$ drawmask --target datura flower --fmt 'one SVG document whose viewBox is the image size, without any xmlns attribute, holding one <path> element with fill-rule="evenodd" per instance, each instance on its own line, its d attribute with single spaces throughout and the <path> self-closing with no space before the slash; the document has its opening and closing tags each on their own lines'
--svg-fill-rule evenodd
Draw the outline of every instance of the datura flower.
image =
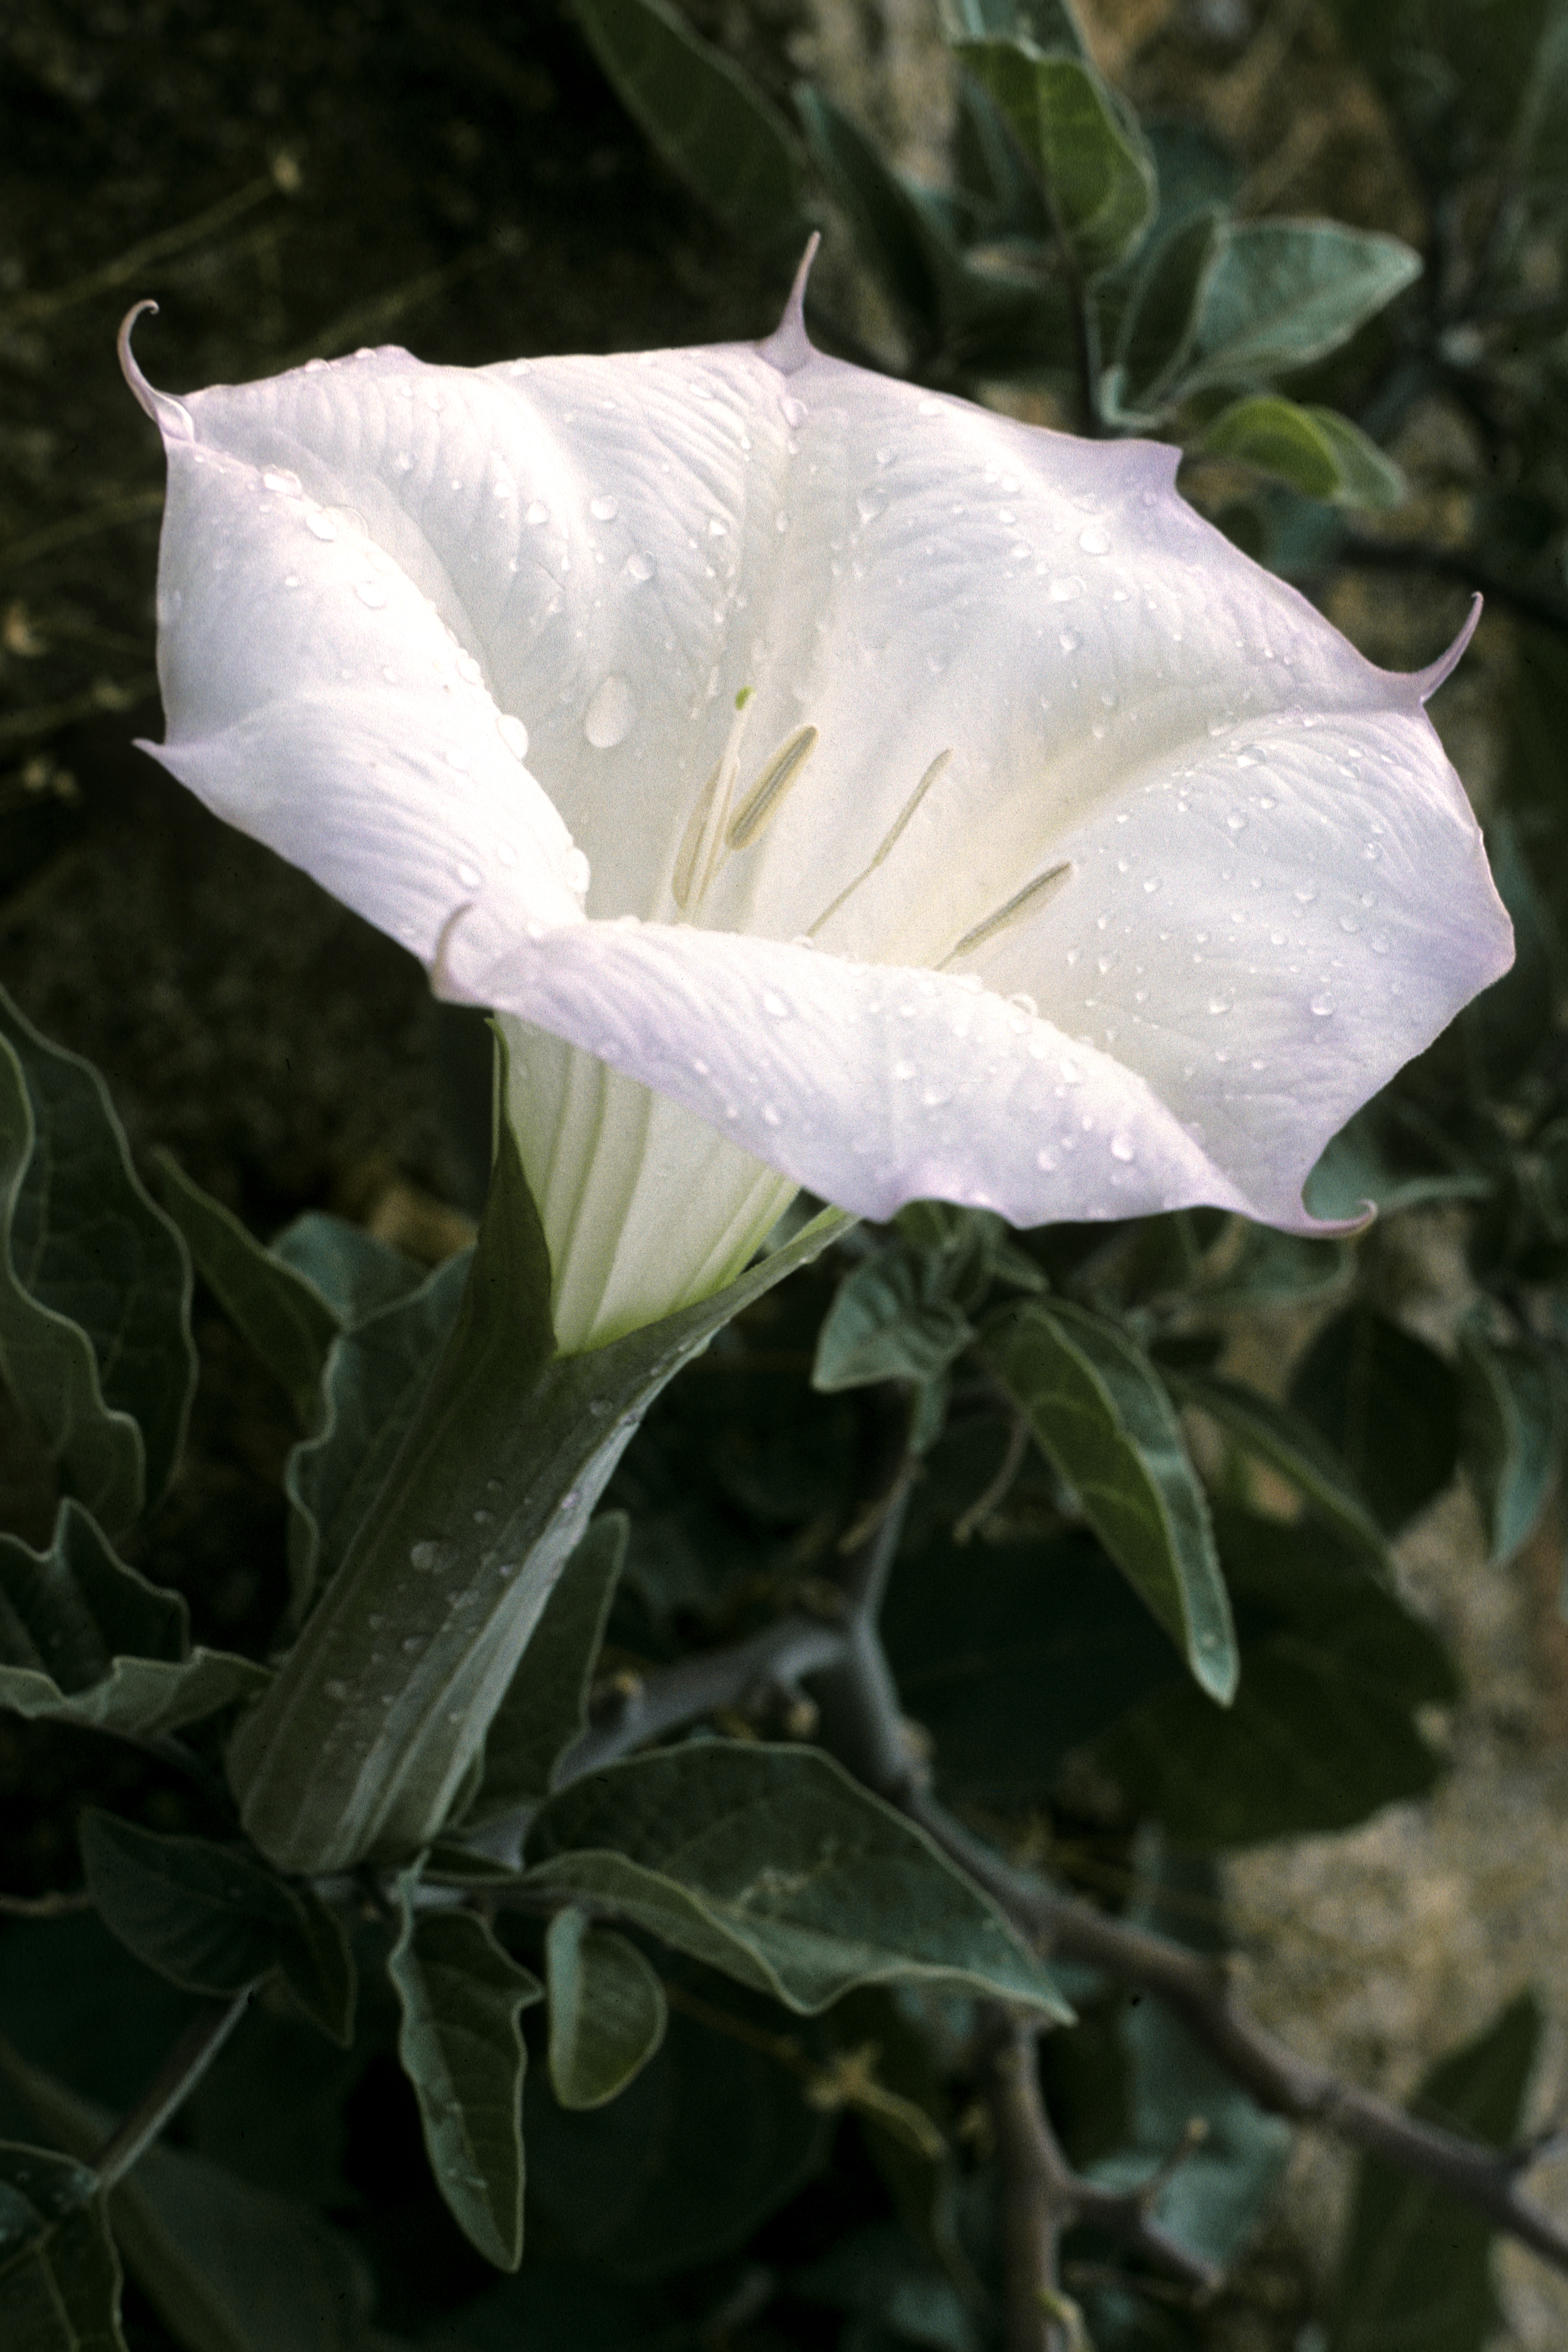
<svg viewBox="0 0 1568 2352">
<path fill-rule="evenodd" d="M 169 474 L 158 589 L 165 766 L 221 816 L 269 845 L 417 955 L 441 995 L 497 1009 L 511 1045 L 509 1110 L 550 1242 L 562 1346 L 587 1347 L 710 1292 L 740 1269 L 799 1187 L 879 1220 L 918 1195 L 991 1208 L 1019 1226 L 1214 1204 L 1304 1233 L 1303 1180 L 1334 1130 L 1511 960 L 1510 934 L 1468 806 L 1421 705 L 1458 656 L 1411 677 L 1373 668 L 1295 591 L 1251 563 L 1177 496 L 1171 447 L 1079 441 L 824 357 L 806 340 L 798 285 L 780 329 L 763 343 L 445 368 L 386 348 L 176 400 L 126 373 L 163 435 Z"/>
</svg>

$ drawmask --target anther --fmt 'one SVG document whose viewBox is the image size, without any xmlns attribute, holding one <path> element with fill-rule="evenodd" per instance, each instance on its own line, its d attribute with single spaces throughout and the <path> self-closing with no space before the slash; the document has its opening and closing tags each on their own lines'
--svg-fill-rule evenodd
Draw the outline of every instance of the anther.
<svg viewBox="0 0 1568 2352">
<path fill-rule="evenodd" d="M 764 767 L 727 826 L 724 838 L 726 847 L 731 850 L 748 849 L 764 833 L 819 741 L 819 729 L 808 723 L 789 738 Z"/>
</svg>

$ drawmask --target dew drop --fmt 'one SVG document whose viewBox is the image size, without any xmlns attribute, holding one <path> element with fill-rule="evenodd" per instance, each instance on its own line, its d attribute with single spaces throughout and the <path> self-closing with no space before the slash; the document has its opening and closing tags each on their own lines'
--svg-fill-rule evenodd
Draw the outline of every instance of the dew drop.
<svg viewBox="0 0 1568 2352">
<path fill-rule="evenodd" d="M 327 515 L 319 511 L 313 511 L 306 517 L 308 529 L 320 540 L 325 541 L 334 541 L 338 536 L 336 526 Z"/>
<path fill-rule="evenodd" d="M 1207 1008 L 1210 1014 L 1214 1016 L 1225 1015 L 1232 1007 L 1232 1000 L 1224 996 L 1215 996 L 1208 999 Z"/>
<path fill-rule="evenodd" d="M 1081 579 L 1076 575 L 1066 575 L 1051 581 L 1048 590 L 1049 600 L 1060 603 L 1075 601 L 1084 593 L 1084 584 Z"/>
<path fill-rule="evenodd" d="M 793 1009 L 784 997 L 773 990 L 763 991 L 762 1001 L 764 1011 L 774 1018 L 788 1018 Z"/>
<path fill-rule="evenodd" d="M 1316 887 L 1311 885 L 1304 885 L 1294 889 L 1293 896 L 1299 904 L 1305 905 L 1312 903 L 1318 895 Z"/>
<path fill-rule="evenodd" d="M 786 423 L 792 427 L 797 427 L 805 422 L 807 415 L 805 405 L 795 396 L 785 394 L 781 397 L 779 405 Z"/>
<path fill-rule="evenodd" d="M 419 1635 L 411 1635 L 404 1639 L 400 1643 L 400 1647 L 404 1654 L 411 1656 L 418 1654 L 426 1645 L 424 1637 Z"/>
<path fill-rule="evenodd" d="M 1135 1147 L 1131 1139 L 1124 1134 L 1119 1133 L 1112 1137 L 1110 1146 L 1111 1157 L 1123 1163 L 1131 1162 L 1135 1156 Z"/>
<path fill-rule="evenodd" d="M 1090 525 L 1079 534 L 1078 545 L 1087 553 L 1096 556 L 1104 556 L 1110 552 L 1110 541 L 1105 531 L 1098 525 Z"/>
<path fill-rule="evenodd" d="M 906 1059 L 898 1059 L 893 1066 L 893 1076 L 897 1081 L 906 1082 L 913 1078 L 917 1074 L 917 1065 Z"/>
<path fill-rule="evenodd" d="M 284 575 L 282 585 L 287 589 L 297 589 L 300 583 L 298 575 L 291 573 Z"/>
<path fill-rule="evenodd" d="M 628 681 L 618 674 L 611 673 L 602 681 L 589 703 L 583 720 L 584 735 L 594 749 L 605 751 L 619 746 L 630 733 L 637 718 L 637 708 Z"/>
<path fill-rule="evenodd" d="M 468 862 L 459 862 L 455 869 L 457 880 L 464 888 L 476 889 L 481 887 L 483 878 L 479 870 Z"/>
<path fill-rule="evenodd" d="M 879 488 L 871 487 L 861 491 L 856 499 L 857 512 L 863 522 L 869 522 L 883 513 L 888 504 L 887 493 Z"/>
<path fill-rule="evenodd" d="M 386 588 L 379 581 L 372 579 L 360 582 L 357 585 L 357 593 L 361 600 L 368 606 L 374 609 L 384 607 L 388 600 Z"/>
<path fill-rule="evenodd" d="M 619 512 L 619 500 L 612 495 L 605 494 L 595 497 L 590 501 L 589 509 L 590 515 L 596 520 L 607 522 L 616 519 Z"/>
<path fill-rule="evenodd" d="M 1058 1066 L 1060 1077 L 1065 1084 L 1071 1086 L 1081 1082 L 1082 1073 L 1080 1066 L 1069 1056 L 1063 1055 Z"/>
<path fill-rule="evenodd" d="M 775 1106 L 768 1102 L 762 1107 L 762 1118 L 768 1127 L 775 1129 L 783 1125 L 782 1115 Z"/>
<path fill-rule="evenodd" d="M 458 652 L 455 661 L 455 667 L 459 677 L 469 684 L 479 685 L 483 683 L 483 670 L 475 656 L 464 649 Z"/>
<path fill-rule="evenodd" d="M 536 499 L 530 503 L 525 511 L 525 522 L 531 527 L 539 527 L 550 520 L 550 509 L 544 501 Z"/>
<path fill-rule="evenodd" d="M 329 1698 L 336 1702 L 345 1701 L 351 1695 L 351 1685 L 346 1682 L 340 1679 L 327 1680 L 323 1686 L 325 1694 Z"/>
<path fill-rule="evenodd" d="M 1389 953 L 1390 942 L 1385 935 L 1379 933 L 1372 935 L 1369 943 L 1373 953 L 1383 955 Z"/>
<path fill-rule="evenodd" d="M 1335 1010 L 1334 1001 L 1327 992 L 1323 992 L 1310 998 L 1309 1009 L 1313 1015 L 1320 1018 L 1324 1018 L 1332 1014 Z"/>
<path fill-rule="evenodd" d="M 447 1572 L 455 1563 L 458 1556 L 456 1547 L 449 1543 L 435 1540 L 420 1540 L 411 1547 L 409 1556 L 410 1564 L 416 1571 L 437 1576 Z"/>
<path fill-rule="evenodd" d="M 1058 1165 L 1058 1155 L 1048 1148 L 1040 1150 L 1037 1155 L 1037 1165 L 1044 1172 L 1054 1172 Z"/>
<path fill-rule="evenodd" d="M 635 551 L 626 560 L 625 569 L 627 574 L 633 581 L 641 583 L 650 581 L 656 576 L 657 562 L 652 554 L 645 551 Z"/>
<path fill-rule="evenodd" d="M 525 757 L 529 747 L 529 735 L 527 728 L 521 720 L 510 713 L 501 712 L 497 715 L 496 724 L 498 732 L 509 750 L 521 761 Z"/>
<path fill-rule="evenodd" d="M 1059 637 L 1060 647 L 1063 652 L 1069 655 L 1079 649 L 1083 641 L 1079 633 L 1071 629 L 1061 631 Z"/>
</svg>

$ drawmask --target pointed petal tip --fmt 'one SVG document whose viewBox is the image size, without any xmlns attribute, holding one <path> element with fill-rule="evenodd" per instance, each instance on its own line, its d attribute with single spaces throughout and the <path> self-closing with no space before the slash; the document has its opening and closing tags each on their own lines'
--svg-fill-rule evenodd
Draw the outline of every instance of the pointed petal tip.
<svg viewBox="0 0 1568 2352">
<path fill-rule="evenodd" d="M 136 321 L 145 313 L 157 314 L 160 305 L 149 297 L 134 304 L 122 320 L 118 332 L 117 345 L 121 373 L 134 398 L 163 436 L 193 440 L 195 433 L 190 415 L 182 403 L 153 387 L 140 368 L 132 347 L 132 336 Z"/>
<path fill-rule="evenodd" d="M 1471 641 L 1482 613 L 1484 599 L 1478 592 L 1473 597 L 1469 614 L 1454 642 L 1442 656 L 1426 668 L 1411 675 L 1421 703 L 1426 703 L 1455 670 Z"/>
<path fill-rule="evenodd" d="M 805 325 L 804 304 L 808 277 L 821 243 L 821 233 L 814 231 L 809 237 L 778 328 L 757 346 L 760 355 L 783 374 L 792 374 L 808 362 L 815 353 Z"/>
</svg>

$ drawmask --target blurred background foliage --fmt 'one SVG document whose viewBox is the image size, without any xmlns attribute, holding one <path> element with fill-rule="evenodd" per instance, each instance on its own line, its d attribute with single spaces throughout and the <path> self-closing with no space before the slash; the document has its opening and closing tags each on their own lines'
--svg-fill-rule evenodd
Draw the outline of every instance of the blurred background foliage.
<svg viewBox="0 0 1568 2352">
<path fill-rule="evenodd" d="M 1434 711 L 1483 817 L 1521 941 L 1517 968 L 1352 1126 L 1319 1171 L 1316 1206 L 1378 1200 L 1384 1217 L 1358 1244 L 1296 1243 L 1207 1213 L 1028 1238 L 916 1211 L 761 1302 L 662 1403 L 616 1481 L 632 1535 L 600 1672 L 605 1689 L 818 1603 L 911 1386 L 937 1423 L 884 1621 L 889 1654 L 945 1801 L 1067 1883 L 1201 1949 L 1222 1942 L 1225 1893 L 1257 1948 L 1357 1936 L 1326 1840 L 1437 1790 L 1447 1766 L 1531 1755 L 1484 1802 L 1563 1801 L 1568 1644 L 1556 1613 L 1556 1489 L 1568 1405 L 1568 1066 L 1560 1019 L 1568 647 L 1568 9 L 1549 0 L 364 0 L 326 10 L 279 0 L 8 0 L 0 40 L 0 973 L 37 1027 L 102 1069 L 140 1161 L 157 1145 L 264 1237 L 322 1210 L 428 1266 L 472 1234 L 473 1043 L 439 1021 L 409 960 L 204 813 L 131 747 L 159 730 L 151 616 L 161 466 L 113 361 L 113 326 L 133 299 L 159 299 L 138 350 L 161 386 L 240 380 L 388 340 L 437 362 L 717 341 L 768 331 L 808 229 L 826 232 L 809 315 L 824 346 L 1061 427 L 1175 440 L 1193 502 L 1390 665 L 1434 659 L 1485 592 L 1481 632 Z M 202 2086 L 121 2218 L 130 2352 L 299 2352 L 414 2339 L 457 2352 L 989 2345 L 995 2154 L 962 2058 L 964 2021 L 931 2001 L 866 1990 L 805 2021 L 662 1951 L 668 2037 L 620 2100 L 577 2114 L 530 2082 L 531 2260 L 500 2287 L 431 2189 L 387 1988 L 368 1966 L 354 2048 L 333 2055 L 274 1986 Z M 1498 2320 L 1486 2231 L 1373 2166 L 1353 2193 L 1298 2166 L 1277 2205 L 1286 2139 L 1153 2009 L 1086 1978 L 1079 2028 L 1046 2044 L 1047 2095 L 1072 2161 L 1114 2186 L 1143 2177 L 1203 2115 L 1210 2140 L 1173 2178 L 1162 2216 L 1229 2279 L 1206 2303 L 1129 2285 L 1116 2248 L 1086 2236 L 1068 2265 L 1101 2352 L 1367 2352 L 1395 2341 L 1479 2352 Z M 193 2005 L 80 1908 L 75 1815 L 83 1798 L 151 1831 L 222 1836 L 225 1809 L 142 1745 L 0 1715 L 0 1871 L 11 1896 L 47 1914 L 0 1922 L 0 2133 L 65 2147 L 133 2097 Z M 1236 1607 L 1242 1696 L 1220 1715 L 1085 1526 L 1068 1465 L 1028 1445 L 1030 1381 L 975 1332 L 1042 1280 L 1183 1413 Z M 135 1568 L 184 1594 L 197 1641 L 263 1651 L 282 1611 L 290 1400 L 200 1291 L 201 1379 L 182 1474 L 126 1544 Z M 1393 1895 L 1388 1945 L 1421 1993 L 1379 2005 L 1358 1979 L 1337 2049 L 1444 2116 L 1500 2144 L 1521 2129 L 1541 2018 L 1490 1948 L 1461 2000 L 1465 1897 L 1424 1848 L 1426 1877 Z M 54 1479 L 24 1414 L 0 1406 L 6 1525 L 47 1544 Z M 1514 2284 L 1514 2343 L 1560 2342 L 1566 2312 Z M 1399 1839 L 1358 1862 L 1362 1892 L 1398 1870 Z M 1456 1664 L 1503 1681 L 1465 1698 Z"/>
</svg>

